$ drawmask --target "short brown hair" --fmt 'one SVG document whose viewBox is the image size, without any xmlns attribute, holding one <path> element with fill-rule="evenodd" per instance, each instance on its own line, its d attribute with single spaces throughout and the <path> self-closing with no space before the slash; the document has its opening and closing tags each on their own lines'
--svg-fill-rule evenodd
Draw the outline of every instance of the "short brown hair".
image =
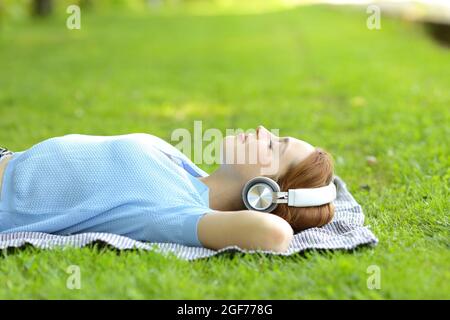
<svg viewBox="0 0 450 320">
<path fill-rule="evenodd" d="M 283 192 L 289 189 L 304 188 L 312 188 L 325 186 L 329 184 L 333 177 L 333 161 L 330 154 L 322 149 L 316 148 L 314 152 L 298 164 L 289 169 L 285 175 L 279 178 L 278 182 Z M 279 204 L 272 213 L 277 215 L 286 220 L 294 230 L 295 233 L 305 229 L 322 226 L 330 222 L 334 215 L 334 207 L 332 202 L 324 205 L 311 207 L 293 207 L 286 204 Z"/>
</svg>

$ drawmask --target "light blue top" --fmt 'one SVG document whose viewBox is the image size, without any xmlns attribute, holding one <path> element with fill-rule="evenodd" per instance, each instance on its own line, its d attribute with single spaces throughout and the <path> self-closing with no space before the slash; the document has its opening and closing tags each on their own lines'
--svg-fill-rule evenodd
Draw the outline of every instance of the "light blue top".
<svg viewBox="0 0 450 320">
<path fill-rule="evenodd" d="M 143 133 L 112 136 L 97 136 L 74 134 L 49 139 L 39 143 L 25 151 L 15 153 L 6 167 L 0 197 L 0 233 L 23 231 L 34 231 L 65 235 L 84 232 L 105 232 L 124 235 L 137 240 L 156 242 L 168 242 L 194 246 L 202 246 L 197 234 L 197 224 L 202 215 L 211 211 L 209 207 L 209 188 L 197 178 L 207 175 L 174 146 L 155 136 Z"/>
</svg>

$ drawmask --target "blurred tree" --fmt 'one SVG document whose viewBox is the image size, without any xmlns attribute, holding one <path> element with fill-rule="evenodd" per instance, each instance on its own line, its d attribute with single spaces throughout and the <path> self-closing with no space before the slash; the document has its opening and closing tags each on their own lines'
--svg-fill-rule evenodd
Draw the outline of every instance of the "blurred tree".
<svg viewBox="0 0 450 320">
<path fill-rule="evenodd" d="M 93 5 L 93 1 L 91 0 L 79 0 L 79 5 L 81 9 L 88 9 L 92 7 Z"/>
<path fill-rule="evenodd" d="M 442 22 L 442 23 L 434 21 L 429 21 L 424 23 L 428 32 L 429 32 L 434 39 L 443 45 L 450 48 L 450 24 Z"/>
<path fill-rule="evenodd" d="M 33 6 L 32 11 L 34 15 L 39 16 L 46 16 L 50 14 L 51 14 L 53 6 L 52 0 L 34 0 L 32 4 Z"/>
</svg>

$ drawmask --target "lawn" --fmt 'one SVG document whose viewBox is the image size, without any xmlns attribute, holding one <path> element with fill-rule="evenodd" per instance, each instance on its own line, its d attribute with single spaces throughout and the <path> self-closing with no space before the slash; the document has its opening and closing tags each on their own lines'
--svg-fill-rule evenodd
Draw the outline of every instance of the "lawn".
<svg viewBox="0 0 450 320">
<path fill-rule="evenodd" d="M 163 10 L 155 13 L 119 12 L 93 12 L 82 15 L 82 30 L 66 30 L 64 15 L 40 21 L 26 20 L 3 25 L 0 30 L 0 144 L 19 152 L 46 138 L 71 133 L 103 135 L 145 132 L 170 140 L 171 132 L 177 128 L 193 129 L 193 120 L 203 120 L 203 129 L 253 128 L 262 123 L 266 128 L 279 128 L 282 135 L 298 137 L 329 150 L 335 158 L 337 174 L 344 179 L 366 214 L 366 222 L 379 239 L 377 247 L 366 247 L 350 252 L 311 252 L 286 258 L 260 255 L 228 254 L 204 260 L 188 262 L 146 251 L 118 251 L 96 246 L 80 249 L 38 250 L 30 247 L 20 250 L 4 250 L 0 259 L 0 298 L 37 298 L 252 299 L 367 298 L 384 299 L 450 298 L 449 195 L 450 51 L 434 43 L 419 25 L 383 18 L 381 30 L 367 30 L 366 13 L 321 7 L 306 7 L 254 14 L 199 14 Z M 78 264 L 81 271 L 82 287 L 79 291 L 66 289 L 67 267 Z M 377 265 L 381 272 L 381 289 L 372 291 L 367 286 L 367 267 Z M 376 156 L 376 163 L 368 164 L 366 156 Z M 201 164 L 210 173 L 215 167 Z"/>
</svg>

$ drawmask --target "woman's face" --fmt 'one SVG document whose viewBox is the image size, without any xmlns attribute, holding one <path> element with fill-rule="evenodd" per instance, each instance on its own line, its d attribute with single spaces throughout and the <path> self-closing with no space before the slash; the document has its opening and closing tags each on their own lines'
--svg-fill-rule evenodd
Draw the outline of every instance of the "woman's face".
<svg viewBox="0 0 450 320">
<path fill-rule="evenodd" d="M 279 137 L 273 134 L 262 126 L 258 126 L 254 132 L 246 134 L 242 133 L 234 136 L 226 136 L 222 143 L 222 152 L 221 156 L 222 164 L 230 166 L 248 179 L 258 176 L 266 176 L 277 179 L 285 174 L 290 166 L 298 164 L 315 150 L 313 146 L 306 142 L 292 137 Z"/>
</svg>

